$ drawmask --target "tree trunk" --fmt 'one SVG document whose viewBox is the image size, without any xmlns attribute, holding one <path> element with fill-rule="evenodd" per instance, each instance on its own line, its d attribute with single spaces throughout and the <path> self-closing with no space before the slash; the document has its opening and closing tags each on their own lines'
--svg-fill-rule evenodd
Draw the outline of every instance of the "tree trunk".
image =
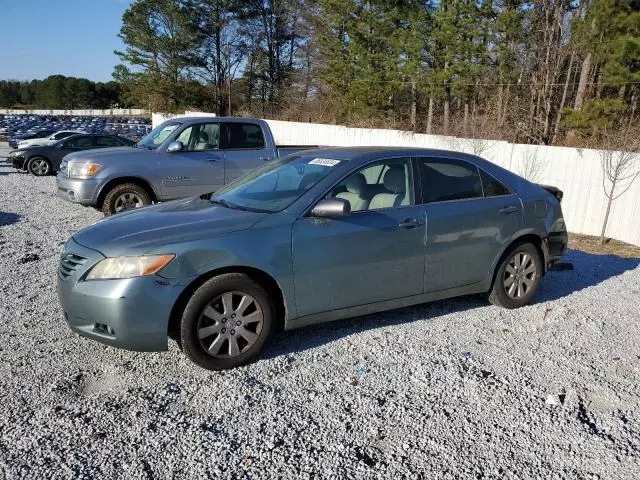
<svg viewBox="0 0 640 480">
<path fill-rule="evenodd" d="M 410 118 L 411 128 L 413 132 L 416 132 L 416 123 L 417 105 L 417 101 L 416 88 L 415 79 L 412 79 L 411 84 L 411 105 Z"/>
<path fill-rule="evenodd" d="M 443 125 L 444 133 L 447 134 L 449 129 L 450 113 L 450 95 L 448 91 L 448 89 L 447 88 L 445 92 L 444 105 L 444 112 Z"/>
<path fill-rule="evenodd" d="M 610 192 L 607 196 L 608 198 L 608 202 L 602 227 L 600 238 L 600 243 L 603 244 L 605 243 L 605 237 L 606 229 L 611 208 L 612 203 L 613 201 L 616 183 L 616 180 L 614 180 Z"/>
<path fill-rule="evenodd" d="M 574 110 L 581 110 L 584 102 L 586 89 L 589 76 L 591 68 L 591 61 L 592 57 L 591 53 L 588 53 L 584 60 L 583 59 L 581 70 L 578 87 L 574 104 Z"/>
<path fill-rule="evenodd" d="M 559 107 L 554 129 L 554 132 L 551 140 L 551 144 L 555 143 L 559 130 L 559 126 L 561 121 L 562 115 L 562 111 L 564 107 L 568 91 L 570 80 L 572 74 L 573 64 L 575 56 L 575 52 L 572 52 L 568 68 L 564 86 L 563 93 Z"/>
<path fill-rule="evenodd" d="M 463 127 L 464 135 L 467 136 L 468 130 L 469 110 L 469 105 L 468 100 L 465 99 L 464 108 L 464 112 Z"/>
<path fill-rule="evenodd" d="M 429 99 L 428 113 L 427 120 L 426 134 L 431 134 L 432 127 L 433 113 L 433 105 L 434 103 L 432 94 L 431 96 L 430 94 Z"/>
</svg>

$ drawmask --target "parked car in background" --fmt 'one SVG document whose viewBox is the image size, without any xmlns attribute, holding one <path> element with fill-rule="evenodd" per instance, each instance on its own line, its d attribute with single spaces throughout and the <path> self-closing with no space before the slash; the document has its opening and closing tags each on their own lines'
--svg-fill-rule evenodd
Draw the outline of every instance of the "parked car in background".
<svg viewBox="0 0 640 480">
<path fill-rule="evenodd" d="M 212 192 L 252 170 L 287 154 L 314 147 L 310 146 L 277 146 L 267 123 L 259 119 L 194 117 L 172 119 L 160 125 L 137 143 L 137 149 L 109 149 L 101 151 L 80 152 L 67 156 L 61 166 L 57 179 L 58 196 L 66 200 L 101 209 L 107 215 L 147 205 L 153 202 L 175 199 Z"/>
<path fill-rule="evenodd" d="M 20 149 L 31 147 L 46 145 L 50 145 L 58 141 L 73 135 L 77 135 L 83 133 L 78 131 L 62 130 L 64 131 L 59 131 L 53 134 L 48 137 L 43 137 L 27 139 L 22 140 L 18 141 L 17 148 Z"/>
<path fill-rule="evenodd" d="M 37 176 L 42 176 L 51 174 L 59 169 L 63 159 L 67 155 L 71 153 L 87 150 L 114 147 L 131 147 L 136 143 L 128 139 L 111 135 L 78 134 L 69 137 L 49 145 L 31 147 L 14 151 L 10 153 L 8 159 L 14 167 L 20 170 L 25 170 Z"/>
<path fill-rule="evenodd" d="M 14 149 L 17 148 L 20 141 L 45 138 L 53 134 L 57 130 L 49 129 L 44 129 L 29 133 L 25 133 L 19 134 L 9 139 L 9 146 Z"/>
<path fill-rule="evenodd" d="M 303 152 L 266 164 L 212 195 L 171 202 L 113 216 L 77 232 L 64 246 L 58 274 L 58 292 L 65 319 L 74 332 L 109 345 L 139 351 L 167 350 L 168 338 L 175 338 L 189 358 L 202 367 L 215 370 L 239 366 L 257 358 L 274 330 L 281 327 L 288 329 L 461 295 L 484 293 L 492 303 L 511 309 L 530 303 L 547 268 L 562 257 L 568 243 L 559 198 L 543 188 L 476 156 L 436 150 L 368 147 L 328 149 Z"/>
</svg>

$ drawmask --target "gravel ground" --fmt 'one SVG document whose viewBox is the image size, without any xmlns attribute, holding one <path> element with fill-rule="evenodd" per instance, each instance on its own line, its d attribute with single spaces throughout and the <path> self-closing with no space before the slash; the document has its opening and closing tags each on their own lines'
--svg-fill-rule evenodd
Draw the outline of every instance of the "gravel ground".
<svg viewBox="0 0 640 480">
<path fill-rule="evenodd" d="M 166 353 L 142 354 L 113 349 L 71 334 L 62 320 L 56 297 L 55 282 L 59 250 L 70 234 L 101 217 L 96 211 L 65 203 L 54 196 L 54 178 L 33 178 L 0 166 L 0 319 L 0 478 L 265 478 L 535 478 L 636 479 L 640 477 L 639 311 L 640 275 L 639 260 L 569 251 L 567 258 L 576 269 L 548 273 L 533 305 L 516 311 L 503 310 L 475 297 L 446 301 L 279 334 L 259 362 L 229 372 L 213 373 L 192 366 L 173 345 Z"/>
</svg>

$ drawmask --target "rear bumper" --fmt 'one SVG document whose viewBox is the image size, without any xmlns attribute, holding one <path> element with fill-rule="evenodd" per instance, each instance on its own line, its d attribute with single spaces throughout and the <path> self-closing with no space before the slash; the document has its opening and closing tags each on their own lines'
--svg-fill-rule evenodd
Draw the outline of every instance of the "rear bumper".
<svg viewBox="0 0 640 480">
<path fill-rule="evenodd" d="M 94 179 L 89 179 L 83 180 L 71 179 L 60 173 L 56 176 L 57 196 L 68 201 L 88 206 L 93 206 L 97 205 L 97 199 L 99 191 L 99 183 Z"/>
<path fill-rule="evenodd" d="M 551 232 L 545 242 L 546 248 L 545 257 L 545 262 L 548 266 L 553 264 L 559 262 L 566 251 L 568 244 L 568 235 L 566 231 L 564 232 Z"/>
</svg>

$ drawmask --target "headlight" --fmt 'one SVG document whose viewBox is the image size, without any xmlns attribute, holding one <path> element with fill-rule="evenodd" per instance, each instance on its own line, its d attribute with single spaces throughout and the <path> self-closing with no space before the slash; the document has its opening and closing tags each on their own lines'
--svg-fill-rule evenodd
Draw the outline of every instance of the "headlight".
<svg viewBox="0 0 640 480">
<path fill-rule="evenodd" d="M 68 174 L 70 178 L 88 178 L 94 175 L 103 166 L 99 163 L 81 162 L 70 162 L 68 168 Z"/>
<path fill-rule="evenodd" d="M 107 258 L 101 261 L 92 268 L 86 277 L 87 280 L 123 279 L 151 275 L 157 272 L 171 262 L 176 255 L 171 254 L 164 255 L 139 256 L 135 257 L 119 257 Z"/>
</svg>

